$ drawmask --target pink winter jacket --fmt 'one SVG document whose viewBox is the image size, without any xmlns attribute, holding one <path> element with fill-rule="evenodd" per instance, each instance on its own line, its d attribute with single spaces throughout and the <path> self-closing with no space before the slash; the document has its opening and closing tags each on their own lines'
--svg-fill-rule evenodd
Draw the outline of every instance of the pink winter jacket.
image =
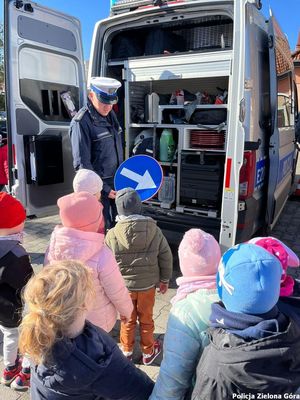
<svg viewBox="0 0 300 400">
<path fill-rule="evenodd" d="M 88 320 L 105 330 L 107 332 L 111 331 L 116 322 L 118 312 L 123 316 L 130 318 L 133 307 L 132 302 L 117 263 L 112 252 L 104 243 L 104 235 L 99 233 L 81 231 L 73 228 L 68 228 L 60 225 L 56 226 L 51 236 L 49 247 L 45 256 L 44 266 L 55 261 L 72 259 L 81 261 L 92 269 L 96 288 L 96 296 L 94 308 L 88 315 Z"/>
</svg>

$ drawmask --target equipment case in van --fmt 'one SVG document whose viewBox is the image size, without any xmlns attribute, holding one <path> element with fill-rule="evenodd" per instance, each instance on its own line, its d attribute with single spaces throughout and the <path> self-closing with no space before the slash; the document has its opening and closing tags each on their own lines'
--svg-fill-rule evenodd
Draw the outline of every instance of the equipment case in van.
<svg viewBox="0 0 300 400">
<path fill-rule="evenodd" d="M 201 153 L 182 152 L 181 157 L 181 174 L 180 197 L 180 205 L 203 207 L 210 207 L 216 209 L 220 209 L 222 198 L 222 188 L 224 168 L 224 157 L 216 157 L 216 155 Z"/>
</svg>

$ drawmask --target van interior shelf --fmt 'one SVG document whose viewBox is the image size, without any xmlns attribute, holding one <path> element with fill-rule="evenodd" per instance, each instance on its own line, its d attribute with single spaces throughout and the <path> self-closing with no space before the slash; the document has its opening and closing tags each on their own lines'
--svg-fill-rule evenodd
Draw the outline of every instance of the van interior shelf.
<svg viewBox="0 0 300 400">
<path fill-rule="evenodd" d="M 192 79 L 200 77 L 207 78 L 229 76 L 231 69 L 232 52 L 228 51 L 221 54 L 217 52 L 206 54 L 184 54 L 180 55 L 174 54 L 167 57 L 159 57 L 140 59 L 130 59 L 125 62 L 126 72 L 126 80 L 129 82 L 139 82 L 149 80 L 165 80 Z"/>
<path fill-rule="evenodd" d="M 107 65 L 111 67 L 114 66 L 120 66 L 124 65 L 124 60 L 110 61 L 112 60 L 108 61 Z"/>
<path fill-rule="evenodd" d="M 181 127 L 192 129 L 195 129 L 204 130 L 208 128 L 214 129 L 219 125 L 215 125 L 209 124 L 210 125 L 205 125 L 205 127 L 196 125 L 186 124 L 150 124 L 152 123 L 144 124 L 133 123 L 129 124 L 130 129 L 131 128 L 155 128 L 153 127 L 160 128 L 166 128 L 175 129 Z"/>
<path fill-rule="evenodd" d="M 177 167 L 178 165 L 177 163 L 167 162 L 158 161 L 160 162 L 158 163 L 162 166 L 164 166 Z"/>
<path fill-rule="evenodd" d="M 210 109 L 227 108 L 227 104 L 199 104 L 201 105 L 196 105 L 196 108 L 199 109 Z M 168 104 L 170 105 L 158 105 L 159 109 L 181 109 L 185 107 L 185 105 L 172 105 Z"/>
</svg>

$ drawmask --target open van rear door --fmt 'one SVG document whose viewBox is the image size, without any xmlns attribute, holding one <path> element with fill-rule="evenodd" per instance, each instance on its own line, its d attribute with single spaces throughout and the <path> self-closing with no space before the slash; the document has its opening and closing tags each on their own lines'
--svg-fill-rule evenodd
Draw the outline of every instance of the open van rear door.
<svg viewBox="0 0 300 400">
<path fill-rule="evenodd" d="M 10 0 L 5 2 L 5 54 L 6 100 L 8 119 L 9 162 L 10 170 L 10 189 L 25 206 L 28 215 L 41 215 L 54 212 L 59 197 L 72 191 L 72 181 L 74 174 L 72 163 L 71 147 L 68 131 L 71 118 L 82 105 L 85 99 L 85 76 L 82 51 L 80 22 L 72 17 L 31 2 Z"/>
<path fill-rule="evenodd" d="M 270 70 L 270 85 L 271 117 L 269 147 L 269 164 L 267 212 L 266 220 L 269 228 L 274 226 L 289 195 L 292 181 L 292 171 L 294 163 L 295 151 L 295 132 L 294 127 L 295 119 L 293 106 L 294 102 L 293 66 L 288 43 L 275 18 L 271 16 L 269 22 L 269 48 Z"/>
</svg>

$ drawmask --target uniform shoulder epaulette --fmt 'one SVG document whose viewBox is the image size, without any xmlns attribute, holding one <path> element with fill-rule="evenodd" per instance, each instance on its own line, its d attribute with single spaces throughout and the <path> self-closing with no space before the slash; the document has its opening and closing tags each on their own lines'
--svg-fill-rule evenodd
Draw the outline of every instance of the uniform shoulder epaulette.
<svg viewBox="0 0 300 400">
<path fill-rule="evenodd" d="M 88 108 L 89 107 L 85 106 L 81 108 L 74 117 L 75 122 L 76 121 L 80 121 L 83 117 L 85 113 L 88 109 Z"/>
</svg>

